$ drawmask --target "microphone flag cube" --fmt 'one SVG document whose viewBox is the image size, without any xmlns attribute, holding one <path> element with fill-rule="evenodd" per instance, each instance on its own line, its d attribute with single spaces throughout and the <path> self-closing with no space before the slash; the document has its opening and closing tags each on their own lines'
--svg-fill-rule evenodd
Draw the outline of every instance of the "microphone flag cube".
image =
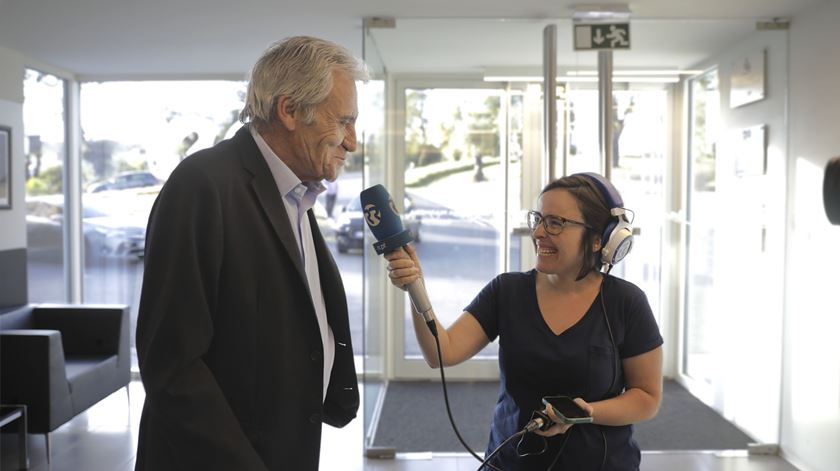
<svg viewBox="0 0 840 471">
<path fill-rule="evenodd" d="M 369 228 L 377 240 L 372 246 L 379 255 L 398 249 L 414 240 L 411 231 L 404 229 L 400 216 L 391 197 L 386 189 L 380 183 L 362 191 L 360 195 L 360 199 L 364 218 Z"/>
</svg>

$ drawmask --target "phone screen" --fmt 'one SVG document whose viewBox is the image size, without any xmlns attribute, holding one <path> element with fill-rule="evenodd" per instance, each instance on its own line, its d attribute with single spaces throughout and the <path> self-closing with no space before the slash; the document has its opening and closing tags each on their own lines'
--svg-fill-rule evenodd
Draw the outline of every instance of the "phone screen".
<svg viewBox="0 0 840 471">
<path fill-rule="evenodd" d="M 557 412 L 567 418 L 573 419 L 574 418 L 584 418 L 589 417 L 585 410 L 582 408 L 569 397 L 547 397 L 545 398 Z"/>
</svg>

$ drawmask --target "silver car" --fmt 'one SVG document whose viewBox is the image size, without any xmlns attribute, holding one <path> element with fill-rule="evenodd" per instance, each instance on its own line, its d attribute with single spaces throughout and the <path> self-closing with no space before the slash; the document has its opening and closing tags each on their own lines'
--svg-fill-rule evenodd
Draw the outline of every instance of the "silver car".
<svg viewBox="0 0 840 471">
<path fill-rule="evenodd" d="M 91 205 L 82 205 L 82 221 L 84 240 L 85 259 L 89 261 L 104 257 L 127 257 L 131 259 L 140 259 L 144 256 L 146 225 L 147 217 L 118 214 L 109 214 Z M 36 260 L 47 261 L 60 261 L 62 257 L 64 231 L 63 227 L 64 223 L 63 210 L 64 202 L 63 195 L 45 195 L 27 198 L 27 248 L 29 256 Z"/>
</svg>

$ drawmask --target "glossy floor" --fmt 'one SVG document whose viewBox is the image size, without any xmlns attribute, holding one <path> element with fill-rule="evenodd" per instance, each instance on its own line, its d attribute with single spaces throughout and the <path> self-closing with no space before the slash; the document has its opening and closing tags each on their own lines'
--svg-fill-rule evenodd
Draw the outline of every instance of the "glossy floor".
<svg viewBox="0 0 840 471">
<path fill-rule="evenodd" d="M 133 471 L 137 433 L 144 395 L 142 385 L 135 381 L 129 387 L 130 395 L 123 389 L 105 399 L 51 434 L 51 464 L 47 465 L 44 437 L 40 435 L 29 435 L 30 471 Z M 478 462 L 468 455 L 399 454 L 396 460 L 364 459 L 362 421 L 358 418 L 342 430 L 324 426 L 321 456 L 321 470 L 360 471 L 461 471 L 476 470 Z M 795 471 L 797 469 L 776 456 L 747 456 L 741 452 L 726 453 L 718 452 L 645 452 L 642 461 L 642 470 L 660 471 Z M 3 434 L 0 470 L 17 469 L 17 446 L 15 434 Z"/>
</svg>

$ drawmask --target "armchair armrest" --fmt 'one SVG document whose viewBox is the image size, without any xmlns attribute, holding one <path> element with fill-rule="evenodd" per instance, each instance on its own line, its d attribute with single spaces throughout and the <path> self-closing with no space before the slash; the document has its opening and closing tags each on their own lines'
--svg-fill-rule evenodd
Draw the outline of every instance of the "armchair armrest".
<svg viewBox="0 0 840 471">
<path fill-rule="evenodd" d="M 128 354 L 129 331 L 128 306 L 120 305 L 38 305 L 33 308 L 34 327 L 41 329 L 60 330 L 65 354 L 69 356 L 80 355 L 118 355 L 127 358 Z"/>
<path fill-rule="evenodd" d="M 4 401 L 27 405 L 29 410 L 29 428 L 31 433 L 45 433 L 53 430 L 74 416 L 70 393 L 70 388 L 67 380 L 61 334 L 53 330 L 30 330 L 0 330 L 0 395 Z"/>
</svg>

